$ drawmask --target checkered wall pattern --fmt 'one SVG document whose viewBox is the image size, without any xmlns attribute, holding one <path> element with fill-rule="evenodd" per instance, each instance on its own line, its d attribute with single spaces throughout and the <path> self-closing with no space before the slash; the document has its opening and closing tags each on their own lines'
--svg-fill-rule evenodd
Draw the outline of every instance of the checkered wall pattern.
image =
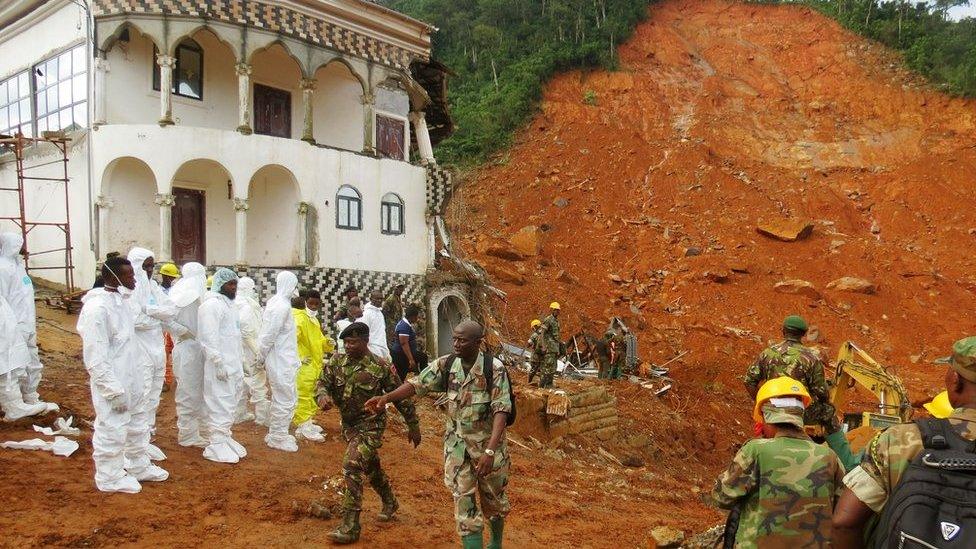
<svg viewBox="0 0 976 549">
<path fill-rule="evenodd" d="M 431 164 L 426 167 L 427 173 L 427 183 L 426 198 L 428 215 L 441 215 L 443 211 L 444 205 L 452 190 L 453 186 L 453 180 L 452 173 L 447 169 L 435 164 Z"/>
<path fill-rule="evenodd" d="M 350 286 L 355 286 L 364 298 L 368 297 L 368 292 L 374 289 L 379 289 L 386 295 L 391 294 L 395 286 L 402 283 L 406 286 L 403 297 L 404 303 L 413 302 L 423 306 L 426 300 L 425 279 L 424 275 L 415 275 L 399 273 L 331 268 L 306 267 L 249 267 L 245 269 L 235 269 L 239 276 L 249 276 L 254 280 L 257 293 L 262 303 L 266 303 L 275 293 L 275 279 L 279 270 L 289 270 L 297 275 L 301 289 L 317 289 L 322 295 L 327 314 L 332 315 L 344 301 L 343 292 Z M 212 266 L 211 272 L 217 268 Z"/>
<path fill-rule="evenodd" d="M 407 70 L 417 54 L 354 31 L 304 14 L 282 6 L 263 3 L 251 0 L 94 0 L 94 17 L 129 14 L 150 14 L 198 17 L 265 30 L 403 70 Z"/>
</svg>

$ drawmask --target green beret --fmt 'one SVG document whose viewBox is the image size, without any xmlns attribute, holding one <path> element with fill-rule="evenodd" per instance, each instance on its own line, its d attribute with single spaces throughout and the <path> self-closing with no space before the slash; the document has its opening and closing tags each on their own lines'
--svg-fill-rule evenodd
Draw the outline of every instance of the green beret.
<svg viewBox="0 0 976 549">
<path fill-rule="evenodd" d="M 802 317 L 798 315 L 791 315 L 786 317 L 783 323 L 784 328 L 792 329 L 804 332 L 808 331 L 808 326 L 806 321 Z"/>
</svg>

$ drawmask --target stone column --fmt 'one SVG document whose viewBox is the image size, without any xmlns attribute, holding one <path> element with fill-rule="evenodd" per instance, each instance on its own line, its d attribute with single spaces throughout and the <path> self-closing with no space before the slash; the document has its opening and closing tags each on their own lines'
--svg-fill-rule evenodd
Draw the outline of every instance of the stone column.
<svg viewBox="0 0 976 549">
<path fill-rule="evenodd" d="M 233 199 L 236 218 L 236 248 L 235 257 L 236 265 L 242 266 L 247 264 L 245 251 L 246 247 L 247 233 L 247 211 L 249 208 L 249 202 L 247 198 L 235 198 Z"/>
<path fill-rule="evenodd" d="M 311 144 L 315 144 L 313 132 L 313 102 L 316 80 L 304 78 L 300 80 L 300 89 L 302 90 L 304 113 L 303 134 L 301 140 Z"/>
<path fill-rule="evenodd" d="M 375 94 L 368 93 L 363 95 L 361 99 L 364 106 L 365 115 L 364 128 L 364 145 L 363 152 L 367 154 L 376 154 L 374 134 L 375 118 Z"/>
<path fill-rule="evenodd" d="M 409 118 L 413 125 L 417 141 L 420 158 L 423 164 L 435 164 L 436 162 L 425 117 L 425 113 L 422 111 L 410 113 Z M 409 143 L 409 136 L 406 141 Z"/>
<path fill-rule="evenodd" d="M 159 54 L 157 57 L 157 63 L 160 68 L 160 119 L 157 123 L 161 126 L 173 125 L 172 114 L 172 97 L 173 71 L 176 61 L 175 57 Z"/>
<path fill-rule="evenodd" d="M 300 266 L 308 266 L 308 255 L 307 251 L 308 243 L 308 231 L 307 216 L 309 209 L 309 204 L 306 202 L 300 202 L 298 208 L 298 225 L 299 229 L 298 242 L 298 262 Z"/>
<path fill-rule="evenodd" d="M 175 196 L 172 194 L 157 194 L 155 197 L 155 202 L 160 208 L 160 242 L 159 249 L 154 251 L 157 255 L 155 257 L 157 262 L 167 262 L 172 260 L 172 231 L 171 226 L 172 212 L 172 208 L 175 204 Z"/>
<path fill-rule="evenodd" d="M 98 233 L 96 255 L 96 260 L 100 261 L 104 260 L 104 256 L 107 252 L 108 248 L 108 218 L 110 211 L 115 205 L 114 199 L 101 195 L 96 198 L 95 204 L 98 216 Z"/>
<path fill-rule="evenodd" d="M 235 66 L 238 77 L 239 123 L 237 131 L 245 135 L 249 135 L 253 133 L 250 123 L 251 117 L 251 101 L 250 78 L 252 71 L 252 65 L 245 63 L 239 63 Z"/>
<path fill-rule="evenodd" d="M 93 126 L 98 126 L 106 123 L 107 119 L 106 106 L 107 106 L 106 89 L 106 76 L 110 69 L 110 63 L 105 59 L 101 57 L 96 57 L 94 61 L 94 103 L 93 118 L 92 122 Z"/>
</svg>

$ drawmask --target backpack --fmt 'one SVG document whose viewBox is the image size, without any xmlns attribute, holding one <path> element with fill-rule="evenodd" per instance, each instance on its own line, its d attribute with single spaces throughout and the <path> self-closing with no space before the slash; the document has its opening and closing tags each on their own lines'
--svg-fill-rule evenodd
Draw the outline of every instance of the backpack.
<svg viewBox="0 0 976 549">
<path fill-rule="evenodd" d="M 493 388 L 493 357 L 489 352 L 484 352 L 483 374 L 486 380 L 486 391 L 491 395 Z M 507 415 L 506 426 L 512 426 L 516 420 L 516 402 L 511 378 L 509 376 L 509 394 L 511 405 L 511 412 Z M 448 355 L 445 361 L 445 367 L 443 370 L 443 385 L 446 393 L 448 387 L 451 367 L 457 355 L 453 353 Z"/>
<path fill-rule="evenodd" d="M 916 423 L 922 435 L 924 450 L 913 459 L 888 500 L 876 529 L 875 548 L 976 548 L 976 442 L 964 439 L 957 434 L 946 419 L 920 419 Z"/>
</svg>

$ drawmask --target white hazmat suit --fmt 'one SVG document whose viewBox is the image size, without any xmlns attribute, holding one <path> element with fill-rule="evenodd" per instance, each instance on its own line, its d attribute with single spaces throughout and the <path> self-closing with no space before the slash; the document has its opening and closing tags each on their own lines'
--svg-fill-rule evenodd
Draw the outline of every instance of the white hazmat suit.
<svg viewBox="0 0 976 549">
<path fill-rule="evenodd" d="M 19 255 L 24 243 L 22 234 L 9 232 L 0 234 L 0 293 L 6 300 L 17 322 L 15 336 L 25 343 L 28 355 L 26 364 L 4 375 L 11 378 L 0 381 L 3 386 L 12 389 L 15 385 L 19 385 L 20 399 L 15 398 L 13 390 L 4 391 L 2 398 L 17 411 L 21 399 L 34 411 L 38 403 L 44 406 L 43 411 L 58 411 L 58 405 L 41 401 L 37 391 L 42 375 L 42 365 L 39 359 L 36 337 L 36 313 L 34 301 L 34 287 L 31 279 L 28 275 L 22 259 Z M 21 406 L 20 413 L 29 411 Z"/>
<path fill-rule="evenodd" d="M 206 293 L 206 270 L 200 263 L 191 262 L 184 265 L 182 269 L 182 276 L 171 288 L 168 296 L 179 311 L 176 318 L 168 327 L 175 344 L 172 353 L 173 369 L 176 380 L 175 402 L 177 415 L 178 443 L 183 446 L 207 447 L 207 441 L 201 432 L 201 427 L 206 421 L 203 398 L 203 380 L 204 362 L 203 353 L 197 338 L 198 330 L 198 313 L 202 298 Z"/>
<path fill-rule="evenodd" d="M 130 251 L 127 258 L 131 263 L 134 270 L 136 286 L 132 296 L 125 301 L 133 309 L 136 339 L 153 364 L 149 373 L 149 392 L 146 402 L 150 433 L 155 431 L 156 416 L 165 376 L 166 358 L 163 335 L 163 324 L 175 320 L 178 310 L 155 280 L 152 280 L 143 268 L 145 261 L 153 256 L 152 251 L 137 247 Z M 148 451 L 150 459 L 158 461 L 167 457 L 156 445 L 150 444 Z"/>
<path fill-rule="evenodd" d="M 238 283 L 237 295 L 234 301 L 238 312 L 243 346 L 244 387 L 238 404 L 237 417 L 238 422 L 247 420 L 248 410 L 248 396 L 254 408 L 254 420 L 261 425 L 268 425 L 269 408 L 267 379 L 263 364 L 259 360 L 259 347 L 258 340 L 261 330 L 263 310 L 256 297 L 254 280 L 248 277 L 241 277 Z"/>
<path fill-rule="evenodd" d="M 136 340 L 133 314 L 120 293 L 104 288 L 95 288 L 85 295 L 77 327 L 83 342 L 84 364 L 89 373 L 92 399 L 96 415 L 92 440 L 96 487 L 101 491 L 135 493 L 141 490 L 140 481 L 161 481 L 168 478 L 168 473 L 150 462 L 147 452 L 149 441 L 149 427 L 147 419 L 148 377 L 146 373 L 151 366 L 151 362 Z"/>
<path fill-rule="evenodd" d="M 20 373 L 24 371 L 30 359 L 26 341 L 21 337 L 18 329 L 16 316 L 4 297 L 0 294 L 0 405 L 4 411 L 6 421 L 12 421 L 42 413 L 46 410 L 46 406 L 42 404 L 29 405 L 23 402 L 20 385 Z"/>
<path fill-rule="evenodd" d="M 298 450 L 296 439 L 288 432 L 293 418 L 297 401 L 296 375 L 300 364 L 297 348 L 297 336 L 295 322 L 291 310 L 291 299 L 296 292 L 298 284 L 297 276 L 288 271 L 280 271 L 276 278 L 276 293 L 268 302 L 264 312 L 259 340 L 259 356 L 264 364 L 271 390 L 271 404 L 269 416 L 269 432 L 265 439 L 267 446 L 280 450 L 293 452 Z"/>
<path fill-rule="evenodd" d="M 212 288 L 200 306 L 198 316 L 199 341 L 205 357 L 204 374 L 204 398 L 209 434 L 209 443 L 202 455 L 208 460 L 225 463 L 236 463 L 247 454 L 243 446 L 232 438 L 235 411 L 243 385 L 242 344 L 237 311 L 234 302 L 220 291 L 227 282 L 237 279 L 237 275 L 228 269 L 220 268 L 213 276 Z"/>
</svg>

